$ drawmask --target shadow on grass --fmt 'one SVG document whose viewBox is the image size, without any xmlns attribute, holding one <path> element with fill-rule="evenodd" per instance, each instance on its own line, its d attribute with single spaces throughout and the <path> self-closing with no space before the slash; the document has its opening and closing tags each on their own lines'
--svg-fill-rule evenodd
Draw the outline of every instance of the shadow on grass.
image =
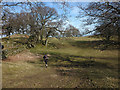
<svg viewBox="0 0 120 90">
<path fill-rule="evenodd" d="M 71 66 L 69 67 L 74 66 L 81 66 L 85 67 L 83 66 L 87 67 L 92 66 L 106 68 L 104 67 L 109 68 L 114 68 L 110 66 L 109 65 L 108 63 L 96 62 L 95 59 L 111 60 L 116 60 L 119 58 L 117 57 L 114 58 L 110 57 L 89 57 L 81 56 L 67 55 L 60 55 L 56 54 L 58 55 L 52 55 L 52 57 L 50 59 L 51 62 L 58 62 L 58 60 L 61 60 L 62 62 L 66 61 L 72 64 L 70 64 Z M 75 59 L 78 58 L 78 60 L 76 61 L 72 60 L 71 58 Z"/>
<path fill-rule="evenodd" d="M 95 60 L 91 60 L 79 61 L 75 61 L 67 60 L 63 60 L 66 61 L 70 62 L 70 64 L 62 64 L 52 65 L 58 67 L 63 67 L 72 68 L 70 67 L 75 68 L 75 67 L 82 68 L 80 67 L 85 68 L 94 68 L 107 69 L 105 68 L 110 69 L 116 69 L 108 64 L 94 61 Z"/>
<path fill-rule="evenodd" d="M 50 57 L 50 62 L 54 62 L 56 63 L 52 65 L 51 63 L 51 66 L 56 67 L 56 70 L 60 75 L 65 76 L 71 76 L 76 77 L 76 76 L 84 78 L 84 77 L 86 78 L 95 76 L 93 77 L 98 78 L 100 79 L 101 77 L 101 79 L 108 76 L 112 77 L 117 78 L 117 66 L 110 65 L 109 63 L 99 62 L 95 61 L 94 58 L 96 57 L 89 57 L 77 56 L 70 55 L 72 56 L 68 55 L 66 56 L 62 55 L 64 56 L 59 55 L 55 56 L 57 55 L 53 55 L 51 59 Z M 103 59 L 107 59 L 108 60 L 113 58 L 101 58 Z M 77 57 L 78 60 L 75 60 L 76 58 Z M 99 57 L 96 59 L 100 59 Z"/>
<path fill-rule="evenodd" d="M 27 38 L 22 37 L 20 38 L 14 38 L 14 42 L 20 44 L 26 44 L 27 42 Z M 17 39 L 19 40 L 16 40 Z"/>
<path fill-rule="evenodd" d="M 81 41 L 69 42 L 69 44 L 71 44 L 73 46 L 81 48 L 91 48 L 103 50 L 108 49 L 118 49 L 119 47 L 120 42 L 115 41 L 111 40 L 108 42 L 104 40 L 98 40 L 96 41 Z"/>
</svg>

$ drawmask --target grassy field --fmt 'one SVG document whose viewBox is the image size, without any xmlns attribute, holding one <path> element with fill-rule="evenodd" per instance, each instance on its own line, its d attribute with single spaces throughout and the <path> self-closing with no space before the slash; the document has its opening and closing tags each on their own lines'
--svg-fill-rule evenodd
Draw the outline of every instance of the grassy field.
<svg viewBox="0 0 120 90">
<path fill-rule="evenodd" d="M 61 39 L 53 38 L 49 38 L 48 48 L 39 44 L 34 47 L 36 48 L 31 48 L 25 52 L 29 52 L 34 55 L 33 60 L 19 60 L 15 62 L 9 61 L 3 61 L 2 63 L 3 81 L 3 88 L 118 88 L 118 54 L 117 45 L 115 46 L 109 45 L 108 49 L 106 50 L 99 50 L 103 47 L 102 43 L 101 45 L 102 41 L 100 38 L 88 37 L 78 37 L 74 38 L 59 38 Z M 49 67 L 45 68 L 42 57 L 45 54 L 49 54 L 49 59 L 48 63 Z M 24 52 L 20 53 L 26 54 L 28 54 Z M 36 57 L 39 56 L 39 58 L 34 58 L 35 57 Z M 27 55 L 30 56 L 32 55 Z"/>
</svg>

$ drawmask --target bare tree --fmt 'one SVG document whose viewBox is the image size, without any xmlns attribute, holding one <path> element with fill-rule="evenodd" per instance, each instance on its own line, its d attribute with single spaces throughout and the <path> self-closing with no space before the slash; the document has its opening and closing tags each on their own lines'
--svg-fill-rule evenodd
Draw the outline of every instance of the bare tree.
<svg viewBox="0 0 120 90">
<path fill-rule="evenodd" d="M 119 21 L 120 17 L 119 18 L 120 10 L 120 3 L 118 2 L 93 2 L 89 4 L 87 8 L 84 7 L 84 8 L 80 6 L 78 7 L 84 11 L 86 16 L 88 16 L 90 17 L 86 20 L 84 21 L 87 22 L 86 25 L 96 24 L 97 25 L 95 30 L 92 31 L 95 31 L 96 34 L 100 34 L 100 35 L 105 37 L 107 41 L 108 40 L 109 41 L 111 36 L 116 35 L 117 35 L 117 32 L 120 36 L 119 28 L 120 30 L 120 25 Z"/>
<path fill-rule="evenodd" d="M 71 25 L 69 25 L 67 29 L 66 27 L 66 32 L 65 33 L 66 37 L 75 37 L 80 36 L 80 31 L 78 29 Z"/>
</svg>

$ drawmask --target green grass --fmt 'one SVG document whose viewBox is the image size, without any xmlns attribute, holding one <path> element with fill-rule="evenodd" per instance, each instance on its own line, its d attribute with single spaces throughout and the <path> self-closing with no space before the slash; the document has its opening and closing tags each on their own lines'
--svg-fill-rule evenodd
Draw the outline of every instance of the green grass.
<svg viewBox="0 0 120 90">
<path fill-rule="evenodd" d="M 24 49 L 25 51 L 26 45 L 24 44 L 27 40 L 27 38 L 23 37 L 14 37 L 12 36 L 9 40 L 8 37 L 2 38 L 2 45 L 4 45 L 4 49 L 3 49 L 5 52 L 7 57 L 8 56 L 14 55 L 23 51 Z M 20 34 L 16 35 L 16 36 L 20 36 L 18 35 Z M 22 36 L 23 36 L 23 35 L 22 34 Z"/>
<path fill-rule="evenodd" d="M 111 50 L 108 49 L 108 50 L 101 51 L 101 50 L 94 48 L 98 46 L 96 46 L 96 42 L 94 43 L 89 42 L 92 41 L 99 41 L 100 39 L 84 37 L 80 37 L 82 38 L 69 38 L 69 39 L 64 38 L 60 40 L 56 39 L 50 39 L 50 44 L 47 48 L 43 46 L 44 47 L 40 47 L 39 45 L 35 48 L 31 49 L 31 52 L 41 54 L 45 54 L 47 53 L 51 55 L 50 60 L 49 58 L 49 63 L 52 67 L 53 66 L 59 67 L 58 72 L 64 74 L 62 73 L 66 73 L 64 69 L 68 68 L 70 69 L 68 74 L 65 75 L 67 75 L 72 74 L 72 70 L 73 71 L 78 73 L 74 73 L 75 75 L 71 75 L 75 77 L 76 77 L 76 74 L 80 77 L 89 77 L 92 81 L 96 87 L 118 87 L 118 78 L 117 80 L 118 74 L 118 70 L 117 72 L 118 64 L 118 50 L 115 49 Z M 54 48 L 51 48 L 51 43 L 54 43 Z M 85 69 L 83 70 L 81 72 L 81 69 Z M 62 70 L 60 69 L 61 67 L 62 69 Z M 79 42 L 81 43 L 76 43 Z M 65 47 L 62 47 L 63 46 Z M 55 48 L 56 47 L 58 48 Z"/>
<path fill-rule="evenodd" d="M 74 38 L 62 38 L 58 39 L 54 38 L 49 38 L 48 47 L 43 46 L 39 44 L 34 47 L 36 48 L 31 48 L 30 51 L 36 55 L 39 55 L 50 54 L 48 64 L 49 66 L 46 70 L 42 61 L 42 58 L 34 61 L 24 62 L 15 63 L 11 62 L 3 62 L 3 87 L 40 87 L 40 88 L 44 87 L 48 88 L 53 87 L 58 88 L 56 87 L 71 88 L 76 88 L 74 87 L 83 88 L 118 88 L 118 50 L 112 46 L 108 47 L 108 49 L 103 51 L 99 50 L 100 46 L 101 40 L 100 38 L 88 37 L 78 37 Z M 112 48 L 112 49 L 109 48 L 113 47 Z"/>
</svg>

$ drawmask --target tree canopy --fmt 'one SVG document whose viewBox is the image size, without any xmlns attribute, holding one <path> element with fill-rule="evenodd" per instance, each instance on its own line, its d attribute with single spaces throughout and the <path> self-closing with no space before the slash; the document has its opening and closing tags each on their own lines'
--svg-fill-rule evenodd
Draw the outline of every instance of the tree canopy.
<svg viewBox="0 0 120 90">
<path fill-rule="evenodd" d="M 118 35 L 120 35 L 120 25 L 119 21 L 120 17 L 120 3 L 118 2 L 93 2 L 89 4 L 88 7 L 84 8 L 82 7 L 78 7 L 81 8 L 85 13 L 85 15 L 90 16 L 89 19 L 88 19 L 84 21 L 88 23 L 85 24 L 89 25 L 92 24 L 96 24 L 97 22 L 96 29 L 93 31 L 95 31 L 95 35 L 96 34 L 102 35 L 101 36 L 106 38 L 106 40 L 109 40 L 111 36 Z"/>
</svg>

